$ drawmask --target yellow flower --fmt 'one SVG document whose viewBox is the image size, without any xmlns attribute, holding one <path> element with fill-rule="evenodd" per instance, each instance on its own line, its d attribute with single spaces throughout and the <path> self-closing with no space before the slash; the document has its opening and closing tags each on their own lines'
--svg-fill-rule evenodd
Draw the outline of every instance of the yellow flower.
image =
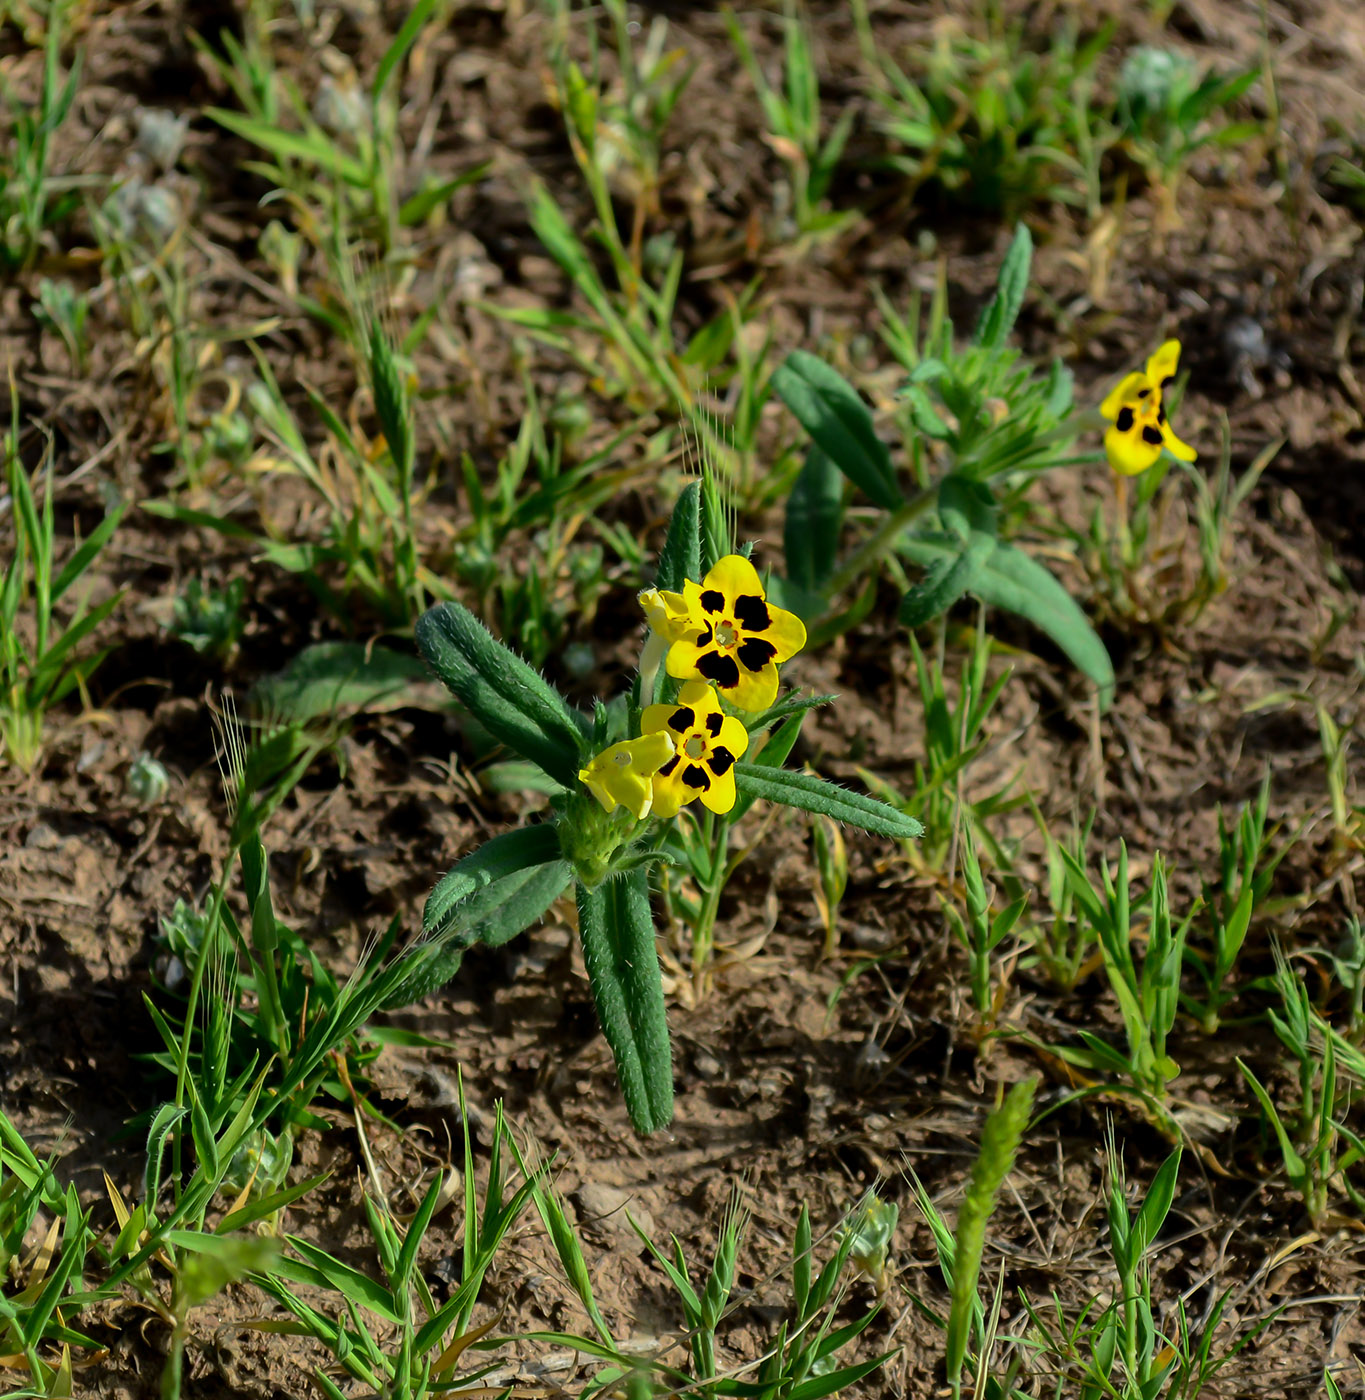
<svg viewBox="0 0 1365 1400">
<path fill-rule="evenodd" d="M 659 769 L 653 780 L 654 814 L 664 820 L 676 815 L 679 809 L 699 796 L 705 807 L 721 815 L 729 812 L 737 801 L 733 765 L 748 749 L 749 735 L 742 721 L 723 714 L 713 690 L 705 681 L 695 680 L 684 684 L 675 703 L 650 705 L 643 712 L 641 726 L 646 735 L 669 735 L 676 753 Z"/>
<path fill-rule="evenodd" d="M 722 696 L 741 709 L 760 712 L 773 704 L 778 690 L 777 666 L 799 652 L 806 642 L 806 627 L 796 615 L 768 604 L 758 574 L 751 562 L 739 555 L 728 555 L 717 562 L 701 584 L 686 579 L 683 590 L 689 614 L 689 631 L 670 645 L 666 665 L 668 675 L 679 680 L 704 680 L 714 682 Z"/>
<path fill-rule="evenodd" d="M 609 814 L 619 805 L 626 807 L 640 822 L 649 816 L 654 799 L 653 778 L 674 755 L 674 742 L 666 731 L 616 743 L 597 754 L 586 768 L 580 770 L 578 777 Z"/>
<path fill-rule="evenodd" d="M 655 588 L 650 588 L 639 592 L 638 600 L 645 613 L 651 631 L 670 643 L 681 639 L 690 629 L 690 616 L 686 600 L 682 594 Z"/>
<path fill-rule="evenodd" d="M 1111 391 L 1100 406 L 1100 413 L 1113 424 L 1105 433 L 1104 444 L 1109 460 L 1115 471 L 1124 476 L 1135 476 L 1147 470 L 1157 462 L 1164 448 L 1183 461 L 1194 462 L 1197 452 L 1175 436 L 1169 425 L 1163 401 L 1164 392 L 1174 378 L 1180 352 L 1180 342 L 1168 339 L 1146 362 L 1145 372 L 1131 372 Z"/>
</svg>

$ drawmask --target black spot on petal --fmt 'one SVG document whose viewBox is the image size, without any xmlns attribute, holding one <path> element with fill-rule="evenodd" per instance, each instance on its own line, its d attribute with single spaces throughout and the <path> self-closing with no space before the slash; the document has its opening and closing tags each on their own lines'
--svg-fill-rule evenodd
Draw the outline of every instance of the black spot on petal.
<svg viewBox="0 0 1365 1400">
<path fill-rule="evenodd" d="M 725 603 L 724 595 L 720 591 L 712 589 L 703 591 L 700 597 L 701 606 L 706 613 L 718 614 L 723 612 Z"/>
<path fill-rule="evenodd" d="M 1151 390 L 1148 386 L 1137 390 L 1137 397 L 1144 400 L 1149 397 Z"/>
<path fill-rule="evenodd" d="M 697 639 L 695 645 L 702 647 L 707 646 L 711 644 L 713 640 L 713 628 L 709 626 Z"/>
<path fill-rule="evenodd" d="M 740 676 L 738 664 L 732 656 L 716 651 L 703 653 L 697 660 L 697 671 L 703 678 L 714 682 L 723 689 L 733 688 L 738 685 Z M 758 645 L 769 645 L 763 642 Z"/>
<path fill-rule="evenodd" d="M 1134 412 L 1131 407 L 1126 406 L 1120 409 L 1115 424 L 1117 431 L 1121 433 L 1127 433 L 1133 428 L 1135 420 Z"/>
<path fill-rule="evenodd" d="M 681 781 L 686 787 L 701 791 L 708 791 L 711 785 L 711 777 L 702 766 L 693 764 L 683 770 Z"/>
<path fill-rule="evenodd" d="M 679 762 L 679 757 L 675 753 L 658 771 L 658 775 L 665 777 L 669 777 L 677 767 Z"/>
<path fill-rule="evenodd" d="M 736 653 L 740 662 L 751 672 L 759 672 L 775 657 L 777 648 L 769 642 L 756 638 L 747 638 L 738 647 Z"/>
<path fill-rule="evenodd" d="M 707 715 L 705 719 L 705 725 L 707 730 L 712 737 L 718 736 L 722 727 L 724 716 L 717 711 Z"/>
<path fill-rule="evenodd" d="M 668 728 L 678 732 L 684 732 L 691 729 L 696 721 L 695 713 L 690 707 L 682 706 L 673 712 L 668 721 Z"/>
<path fill-rule="evenodd" d="M 1169 375 L 1162 379 L 1159 387 L 1164 392 L 1167 386 L 1174 382 L 1174 375 Z"/>
<path fill-rule="evenodd" d="M 1167 414 L 1164 405 L 1158 407 L 1157 420 L 1159 424 L 1165 424 L 1167 420 Z"/>
<path fill-rule="evenodd" d="M 716 746 L 708 756 L 707 762 L 714 774 L 718 777 L 724 775 L 736 761 L 734 757 L 724 746 Z"/>
<path fill-rule="evenodd" d="M 752 632 L 766 631 L 771 624 L 770 612 L 763 598 L 753 595 L 744 595 L 737 598 L 734 608 L 735 618 L 745 630 Z"/>
<path fill-rule="evenodd" d="M 1148 444 L 1154 446 L 1160 446 L 1163 440 L 1161 430 L 1154 425 L 1148 424 L 1142 428 L 1142 439 Z"/>
</svg>

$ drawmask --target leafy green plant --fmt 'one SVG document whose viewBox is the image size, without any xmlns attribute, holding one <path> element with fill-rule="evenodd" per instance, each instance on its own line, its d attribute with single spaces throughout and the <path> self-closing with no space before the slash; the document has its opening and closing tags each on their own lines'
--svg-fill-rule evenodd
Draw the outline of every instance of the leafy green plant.
<svg viewBox="0 0 1365 1400">
<path fill-rule="evenodd" d="M 0 1109 L 0 1351 L 9 1366 L 26 1365 L 37 1394 L 56 1394 L 64 1384 L 69 1395 L 72 1370 L 71 1347 L 97 1349 L 97 1341 L 67 1324 L 62 1314 L 72 1293 L 78 1290 L 95 1239 L 89 1210 L 83 1208 L 74 1182 L 63 1188 L 57 1180 L 53 1161 L 41 1162 L 8 1117 Z M 44 1347 L 57 1344 L 62 1350 L 54 1365 Z M 37 1244 L 25 1246 L 42 1232 Z"/>
<path fill-rule="evenodd" d="M 1038 967 L 1057 989 L 1069 992 L 1075 988 L 1097 957 L 1098 934 L 1095 925 L 1086 917 L 1085 907 L 1076 900 L 1067 872 L 1069 866 L 1084 868 L 1088 865 L 1087 847 L 1096 812 L 1074 828 L 1066 842 L 1056 839 L 1041 811 L 1031 802 L 1034 819 L 1043 841 L 1047 871 L 1046 886 L 1039 893 L 1045 896 L 1047 915 L 1023 918 L 1018 927 L 1019 940 L 1031 950 L 1020 959 L 1020 966 L 1028 971 Z M 1002 875 L 1002 885 L 1007 898 L 1019 898 L 1024 886 L 1011 868 Z"/>
<path fill-rule="evenodd" d="M 1292 839 L 1271 853 L 1269 846 L 1279 829 L 1277 825 L 1268 829 L 1269 781 L 1268 771 L 1255 801 L 1245 804 L 1234 825 L 1227 824 L 1221 806 L 1217 814 L 1219 846 L 1219 871 L 1217 881 L 1204 883 L 1203 898 L 1211 947 L 1208 951 L 1186 944 L 1186 960 L 1196 968 L 1205 987 L 1201 998 L 1182 996 L 1182 1003 L 1210 1035 L 1217 1030 L 1223 1011 L 1238 995 L 1237 988 L 1227 985 L 1254 917 L 1263 911 L 1277 867 L 1293 847 Z"/>
<path fill-rule="evenodd" d="M 1121 842 L 1115 871 L 1103 861 L 1097 885 L 1077 856 L 1063 847 L 1059 853 L 1073 900 L 1095 930 L 1106 976 L 1119 1004 L 1126 1045 L 1118 1048 L 1089 1030 L 1078 1031 L 1084 1047 L 1058 1047 L 1056 1052 L 1072 1064 L 1107 1072 L 1127 1082 L 1161 1119 L 1168 1083 L 1181 1072 L 1167 1052 L 1166 1042 L 1177 1012 L 1184 947 L 1192 914 L 1178 926 L 1171 916 L 1164 863 L 1159 855 L 1154 860 L 1150 887 L 1135 899 L 1132 895 L 1126 843 Z M 1140 909 L 1146 912 L 1146 938 L 1140 941 L 1133 926 L 1133 914 Z"/>
<path fill-rule="evenodd" d="M 252 1280 L 295 1318 L 282 1331 L 323 1343 L 336 1366 L 376 1394 L 403 1394 L 417 1399 L 461 1387 L 476 1387 L 495 1367 L 495 1362 L 461 1370 L 470 1348 L 477 1349 L 496 1324 L 496 1318 L 474 1328 L 470 1323 L 494 1259 L 541 1185 L 540 1175 L 530 1175 L 513 1189 L 508 1168 L 515 1145 L 498 1102 L 493 1121 L 486 1182 L 480 1202 L 469 1123 L 460 1090 L 464 1129 L 462 1266 L 460 1285 L 444 1303 L 437 1303 L 419 1265 L 419 1255 L 437 1213 L 456 1196 L 460 1173 L 435 1172 L 410 1219 L 400 1222 L 385 1200 L 366 1190 L 363 1201 L 366 1223 L 383 1282 L 299 1236 L 286 1236 L 287 1251 L 268 1272 L 257 1272 Z M 338 1400 L 345 1394 L 329 1374 L 333 1368 L 315 1368 L 313 1376 L 323 1396 Z M 318 1295 L 339 1300 L 339 1305 L 319 1304 Z"/>
<path fill-rule="evenodd" d="M 423 912 L 428 946 L 439 951 L 439 975 L 404 988 L 403 1000 L 414 1000 L 457 971 L 465 950 L 476 942 L 498 947 L 536 921 L 571 884 L 575 886 L 580 937 L 597 1012 L 613 1054 L 630 1119 L 642 1134 L 661 1128 L 672 1115 L 671 1055 L 649 886 L 649 867 L 670 858 L 670 838 L 685 822 L 700 826 L 710 880 L 706 898 L 713 908 L 731 862 L 726 850 L 735 808 L 760 799 L 858 825 L 879 835 L 903 839 L 919 834 L 919 825 L 883 804 L 807 775 L 784 770 L 771 740 L 756 762 L 739 762 L 753 732 L 808 708 L 811 701 L 777 702 L 776 647 L 763 640 L 766 632 L 798 647 L 797 622 L 766 604 L 753 566 L 703 525 L 702 490 L 694 484 L 684 491 L 673 516 L 651 604 L 656 635 L 631 695 L 597 707 L 592 720 L 575 712 L 540 675 L 491 636 L 465 608 L 444 603 L 425 614 L 417 625 L 418 648 L 439 677 L 486 733 L 540 770 L 553 792 L 551 820 L 499 835 L 459 861 L 434 889 Z M 733 704 L 711 690 L 688 656 L 704 658 L 718 686 L 732 685 Z M 676 814 L 703 791 L 712 797 L 701 819 Z M 732 610 L 702 622 L 700 610 L 714 606 Z M 655 803 L 668 817 L 651 820 Z M 659 674 L 666 650 L 668 675 Z"/>
<path fill-rule="evenodd" d="M 91 609 L 79 604 L 71 620 L 62 626 L 54 612 L 55 606 L 85 575 L 115 531 L 125 512 L 121 505 L 110 511 L 58 570 L 54 570 L 55 539 L 54 482 L 50 441 L 44 453 L 46 472 L 41 508 L 36 504 L 34 485 L 20 458 L 17 399 L 12 398 L 12 420 L 4 445 L 9 504 L 14 520 L 14 549 L 0 581 L 0 752 L 27 772 L 40 757 L 45 714 L 73 691 L 81 692 L 106 653 L 79 654 L 83 645 L 118 606 L 122 593 L 116 592 Z"/>
<path fill-rule="evenodd" d="M 226 30 L 219 33 L 221 55 L 200 38 L 196 46 L 237 98 L 242 112 L 211 106 L 205 114 L 265 153 L 267 160 L 247 164 L 274 187 L 299 195 L 315 208 L 326 209 L 343 193 L 363 232 L 377 237 L 386 250 L 398 247 L 401 230 L 421 225 L 459 189 L 483 177 L 486 163 L 446 179 L 427 177 L 413 185 L 398 132 L 398 104 L 392 91 L 404 61 L 433 19 L 438 0 L 417 0 L 379 61 L 367 91 L 353 90 L 325 76 L 313 112 L 275 66 L 269 48 L 269 26 L 255 11 L 249 13 L 245 43 Z"/>
<path fill-rule="evenodd" d="M 992 644 L 983 627 L 974 629 L 970 654 L 964 661 L 955 700 L 949 694 L 944 646 L 929 660 L 912 634 L 910 640 L 919 697 L 923 710 L 923 759 L 915 759 L 911 792 L 901 796 L 889 783 L 866 771 L 858 770 L 868 788 L 924 825 L 924 840 L 907 849 L 910 858 L 926 871 L 941 871 L 952 850 L 960 813 L 976 824 L 1012 809 L 1018 800 L 1011 796 L 1012 780 L 979 797 L 967 797 L 964 784 L 971 765 L 988 744 L 988 722 L 1011 673 L 1006 669 L 992 680 L 989 673 Z"/>
<path fill-rule="evenodd" d="M 1033 1329 L 1026 1343 L 1033 1356 L 1033 1365 L 1043 1374 L 1069 1384 L 1080 1400 L 1150 1400 L 1194 1400 L 1223 1368 L 1265 1328 L 1268 1318 L 1244 1330 L 1230 1350 L 1216 1354 L 1213 1345 L 1228 1305 L 1231 1289 L 1216 1298 L 1196 1335 L 1181 1299 L 1175 1311 L 1173 1329 L 1162 1330 L 1152 1304 L 1151 1265 L 1157 1239 L 1175 1201 L 1181 1154 L 1178 1149 L 1161 1164 L 1135 1211 L 1130 1207 L 1122 1157 L 1110 1130 L 1107 1142 L 1108 1173 L 1107 1210 L 1110 1249 L 1116 1277 L 1113 1300 L 1101 1309 L 1089 1303 L 1077 1314 L 1067 1309 L 1056 1295 L 1048 1311 L 1023 1298 Z"/>
<path fill-rule="evenodd" d="M 81 176 L 55 176 L 50 169 L 52 139 L 69 115 L 79 85 L 82 65 L 79 51 L 64 78 L 61 72 L 61 51 L 71 0 L 53 0 L 47 8 L 43 47 L 43 72 L 37 105 L 18 100 L 7 88 L 4 94 L 9 111 L 8 138 L 5 152 L 0 158 L 0 263 L 10 272 L 29 266 L 38 255 L 45 230 L 69 217 L 79 206 L 82 187 L 90 182 Z"/>
<path fill-rule="evenodd" d="M 648 1353 L 618 1343 L 602 1317 L 576 1228 L 551 1184 L 535 1175 L 533 1196 L 565 1273 L 593 1324 L 594 1336 L 536 1332 L 531 1339 L 580 1351 L 600 1363 L 587 1393 L 598 1394 L 622 1387 L 627 1394 L 669 1394 L 696 1400 L 742 1395 L 759 1400 L 781 1400 L 793 1396 L 816 1400 L 839 1394 L 880 1369 L 895 1352 L 853 1362 L 845 1356 L 881 1311 L 879 1303 L 843 1325 L 835 1325 L 856 1273 L 873 1273 L 879 1258 L 884 1268 L 888 1226 L 894 1226 L 896 1209 L 869 1191 L 834 1232 L 836 1248 L 817 1273 L 810 1214 L 803 1204 L 792 1239 L 787 1314 L 752 1363 L 733 1370 L 719 1365 L 728 1321 L 751 1293 L 737 1288 L 740 1258 L 750 1218 L 737 1193 L 724 1214 L 710 1268 L 695 1269 L 675 1236 L 671 1251 L 662 1248 L 632 1220 L 633 1227 L 676 1295 L 684 1326 L 681 1340 Z M 685 1347 L 686 1358 L 674 1355 Z"/>
<path fill-rule="evenodd" d="M 38 285 L 38 300 L 34 307 L 35 320 L 60 336 L 67 350 L 74 373 L 78 376 L 85 375 L 90 345 L 86 326 L 90 305 L 89 293 L 78 293 L 71 282 L 42 278 Z"/>
<path fill-rule="evenodd" d="M 783 81 L 779 89 L 768 81 L 735 14 L 727 8 L 726 20 L 731 40 L 757 92 L 768 129 L 766 139 L 785 167 L 790 191 L 792 221 L 799 235 L 830 236 L 847 227 L 857 216 L 856 211 L 838 211 L 822 208 L 853 126 L 855 109 L 847 104 L 823 140 L 819 78 L 810 32 L 793 0 L 787 0 L 784 27 Z"/>
<path fill-rule="evenodd" d="M 245 599 L 246 580 L 240 577 L 233 578 L 221 589 L 206 588 L 199 576 L 192 576 L 174 597 L 168 629 L 173 636 L 189 645 L 197 653 L 227 662 L 235 654 L 247 621 L 241 612 Z"/>
<path fill-rule="evenodd" d="M 1248 121 L 1220 123 L 1218 119 L 1245 94 L 1260 75 L 1258 68 L 1228 73 L 1210 72 L 1201 78 L 1196 59 L 1174 50 L 1145 45 L 1133 49 L 1125 58 L 1119 74 L 1116 109 L 1122 150 L 1147 174 L 1159 196 L 1167 223 L 1173 223 L 1178 186 L 1195 154 L 1206 146 L 1231 147 L 1261 134 L 1261 123 Z"/>
<path fill-rule="evenodd" d="M 1276 1036 L 1297 1064 L 1298 1103 L 1282 1116 L 1266 1087 L 1240 1057 L 1237 1064 L 1258 1101 L 1264 1121 L 1273 1132 L 1290 1186 L 1300 1195 L 1311 1222 L 1317 1227 L 1327 1218 L 1332 1197 L 1345 1195 L 1357 1211 L 1365 1210 L 1365 1196 L 1347 1175 L 1365 1156 L 1365 1142 L 1342 1121 L 1349 1109 L 1354 1085 L 1365 1072 L 1365 1057 L 1335 1032 L 1314 1009 L 1306 987 L 1278 948 L 1273 984 L 1280 1005 L 1267 1013 Z"/>
<path fill-rule="evenodd" d="M 993 891 L 988 888 L 980 866 L 970 820 L 962 820 L 959 838 L 959 857 L 965 906 L 965 915 L 954 903 L 944 902 L 944 914 L 953 935 L 967 952 L 969 965 L 969 983 L 973 1008 L 984 1026 L 993 1024 L 1006 986 L 992 987 L 993 954 L 1013 930 L 1028 904 L 1027 896 L 1019 895 L 997 912 L 993 912 Z"/>
<path fill-rule="evenodd" d="M 1086 458 L 1069 456 L 1069 446 L 1082 428 L 1071 411 L 1071 377 L 1058 362 L 1044 378 L 1035 374 L 1006 343 L 1027 291 L 1032 239 L 1021 225 L 1002 266 L 998 286 L 968 346 L 957 348 L 940 299 L 921 345 L 917 314 L 903 321 L 886 307 L 888 343 L 909 372 L 904 391 L 909 463 L 917 488 L 906 494 L 863 400 L 834 369 L 807 353 L 796 350 L 773 374 L 773 387 L 821 450 L 810 455 L 791 497 L 804 537 L 792 572 L 804 582 L 783 595 L 789 604 L 816 621 L 817 638 L 843 629 L 858 613 L 834 614 L 829 608 L 846 590 L 874 576 L 893 554 L 924 569 L 922 577 L 902 598 L 901 620 L 915 628 L 941 615 L 968 593 L 988 605 L 1019 614 L 1048 635 L 1094 683 L 1106 705 L 1115 683 L 1109 656 L 1081 610 L 1053 575 L 1007 536 L 1028 486 L 1040 472 Z M 836 473 L 841 473 L 882 511 L 880 523 L 841 563 L 837 561 L 844 516 Z M 914 523 L 932 512 L 938 526 Z M 810 507 L 814 499 L 825 504 L 816 517 Z"/>
<path fill-rule="evenodd" d="M 1027 52 L 1022 23 L 992 27 L 990 34 L 980 38 L 958 27 L 939 27 L 933 46 L 920 55 L 907 73 L 872 32 L 866 0 L 856 0 L 853 9 L 876 111 L 875 121 L 889 148 L 876 164 L 905 178 L 912 195 L 927 187 L 973 209 L 1017 219 L 1032 204 L 1054 201 L 1080 205 L 1088 196 L 1090 178 L 1085 157 L 1095 158 L 1076 126 L 1090 114 L 1092 69 L 1112 38 L 1113 24 L 1106 25 L 1081 46 L 1072 27 L 1053 34 L 1046 53 Z"/>
</svg>

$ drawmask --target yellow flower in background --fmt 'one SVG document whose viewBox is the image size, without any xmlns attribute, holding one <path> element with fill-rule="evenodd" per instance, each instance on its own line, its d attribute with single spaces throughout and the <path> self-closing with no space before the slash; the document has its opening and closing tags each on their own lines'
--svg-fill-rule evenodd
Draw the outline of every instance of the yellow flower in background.
<svg viewBox="0 0 1365 1400">
<path fill-rule="evenodd" d="M 760 712 L 773 704 L 778 690 L 778 666 L 800 651 L 806 642 L 806 627 L 796 615 L 770 605 L 754 565 L 742 556 L 731 554 L 718 561 L 700 584 L 686 579 L 683 592 L 689 615 L 689 630 L 670 646 L 666 663 L 667 675 L 679 680 L 713 681 L 722 696 L 741 709 Z"/>
<path fill-rule="evenodd" d="M 1158 462 L 1164 447 L 1182 461 L 1194 462 L 1198 453 L 1174 435 L 1169 425 L 1163 401 L 1164 392 L 1174 379 L 1181 347 L 1178 340 L 1168 340 L 1148 359 L 1144 372 L 1131 372 L 1102 401 L 1099 412 L 1113 425 L 1105 432 L 1104 445 L 1110 462 L 1116 472 L 1123 476 L 1139 475 Z"/>
<path fill-rule="evenodd" d="M 597 754 L 586 768 L 580 770 L 578 777 L 607 812 L 612 812 L 618 805 L 623 806 L 638 820 L 644 820 L 650 813 L 654 798 L 653 777 L 674 755 L 674 742 L 666 730 L 614 744 Z"/>
<path fill-rule="evenodd" d="M 723 714 L 713 689 L 704 681 L 695 680 L 684 684 L 675 703 L 650 705 L 643 712 L 641 726 L 646 735 L 668 734 L 675 749 L 674 755 L 659 769 L 653 780 L 654 814 L 663 819 L 674 817 L 681 807 L 699 797 L 706 807 L 717 814 L 729 813 L 737 800 L 733 765 L 746 752 L 750 736 L 741 720 Z"/>
</svg>

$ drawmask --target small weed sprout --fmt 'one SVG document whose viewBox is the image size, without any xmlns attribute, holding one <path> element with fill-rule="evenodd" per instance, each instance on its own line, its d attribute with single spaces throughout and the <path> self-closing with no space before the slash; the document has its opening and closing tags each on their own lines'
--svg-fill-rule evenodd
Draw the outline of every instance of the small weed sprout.
<svg viewBox="0 0 1365 1400">
<path fill-rule="evenodd" d="M 81 604 L 65 627 L 58 620 L 54 606 L 81 580 L 112 536 L 125 512 L 121 505 L 110 511 L 58 570 L 55 566 L 56 533 L 51 443 L 45 447 L 41 508 L 34 499 L 39 470 L 30 477 L 21 460 L 18 401 L 11 383 L 11 423 L 4 439 L 5 471 L 16 544 L 0 580 L 0 760 L 9 760 L 25 771 L 31 771 L 41 757 L 45 714 L 75 690 L 85 697 L 87 682 L 106 654 L 101 651 L 82 655 L 83 646 L 120 603 L 121 593 L 115 593 L 90 609 Z"/>
</svg>

